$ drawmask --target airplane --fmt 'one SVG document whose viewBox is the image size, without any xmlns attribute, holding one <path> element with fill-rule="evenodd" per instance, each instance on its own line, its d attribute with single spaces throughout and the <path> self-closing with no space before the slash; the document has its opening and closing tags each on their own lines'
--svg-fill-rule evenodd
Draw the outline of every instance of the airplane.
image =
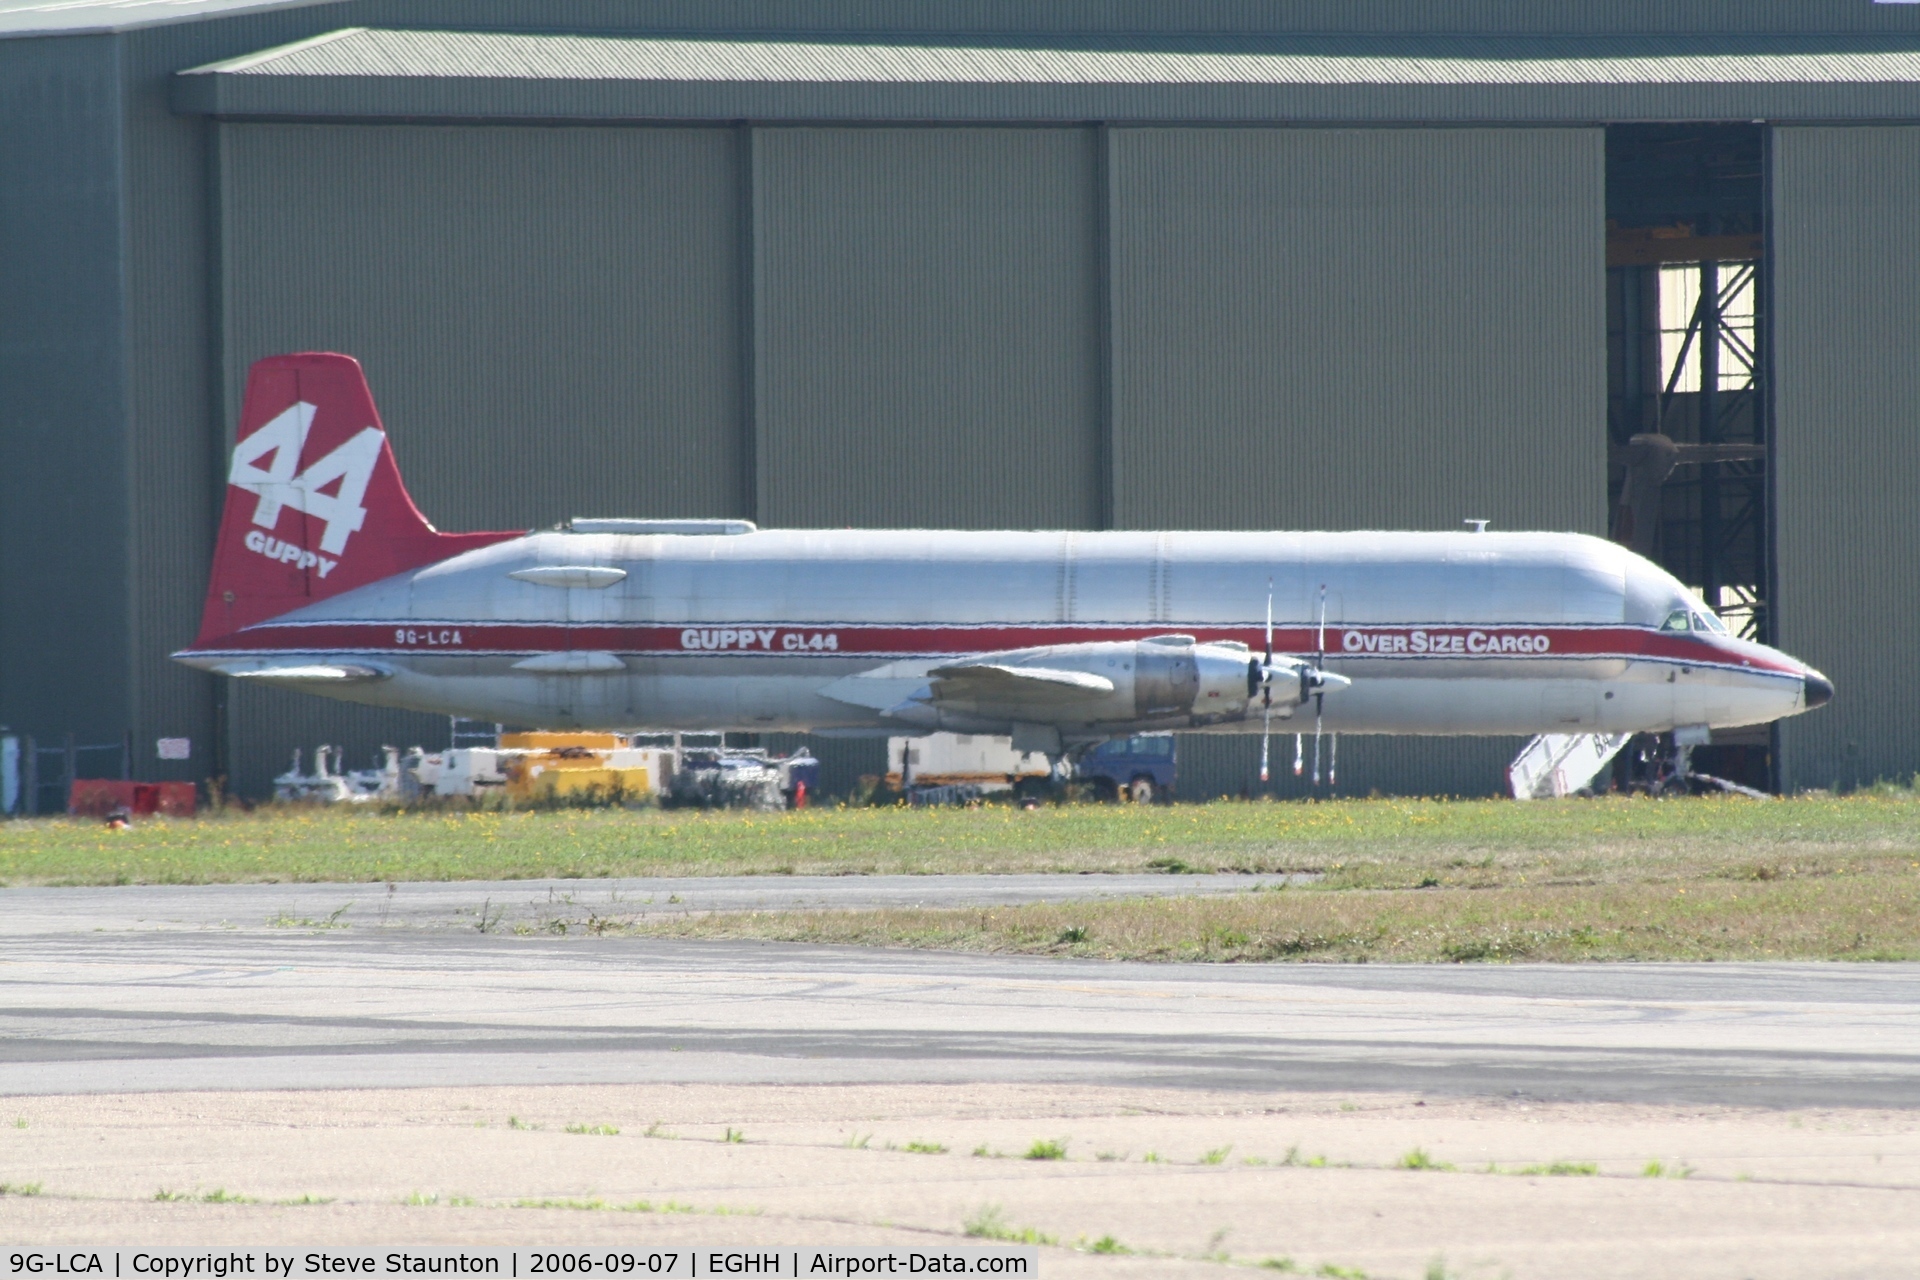
<svg viewBox="0 0 1920 1280">
<path fill-rule="evenodd" d="M 850 737 L 954 732 L 1010 735 L 1015 749 L 1065 758 L 1107 738 L 1143 732 L 1261 733 L 1263 781 L 1272 727 L 1312 708 L 1317 782 L 1320 732 L 1429 735 L 1650 734 L 1762 724 L 1826 704 L 1834 689 L 1823 674 L 1783 652 L 1737 637 L 1677 579 L 1625 547 L 1587 535 L 1545 532 L 1419 532 L 760 530 L 750 520 L 575 518 L 548 530 L 440 533 L 409 498 L 359 363 L 346 354 L 302 353 L 263 358 L 251 367 L 199 635 L 176 659 L 246 684 L 289 688 L 359 703 L 552 728 L 796 731 Z M 1302 771 L 1304 728 L 1296 726 L 1295 771 Z"/>
</svg>

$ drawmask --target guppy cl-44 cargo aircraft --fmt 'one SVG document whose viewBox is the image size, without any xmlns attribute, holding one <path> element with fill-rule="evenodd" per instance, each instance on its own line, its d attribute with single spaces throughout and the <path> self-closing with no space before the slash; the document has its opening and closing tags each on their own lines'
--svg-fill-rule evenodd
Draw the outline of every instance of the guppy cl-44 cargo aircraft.
<svg viewBox="0 0 1920 1280">
<path fill-rule="evenodd" d="M 760 530 L 745 520 L 575 519 L 551 531 L 438 533 L 408 497 L 358 362 L 341 354 L 295 354 L 260 360 L 250 374 L 199 638 L 178 659 L 233 678 L 371 704 L 546 727 L 656 727 L 892 735 L 940 730 L 1013 735 L 1016 747 L 1059 755 L 1102 738 L 1145 731 L 1260 733 L 1311 701 L 1316 722 L 1338 733 L 1493 735 L 1653 732 L 1762 723 L 1822 705 L 1833 688 L 1817 671 L 1778 650 L 1736 638 L 1670 574 L 1621 547 L 1589 536 L 1536 532 L 1069 532 L 906 530 Z"/>
</svg>

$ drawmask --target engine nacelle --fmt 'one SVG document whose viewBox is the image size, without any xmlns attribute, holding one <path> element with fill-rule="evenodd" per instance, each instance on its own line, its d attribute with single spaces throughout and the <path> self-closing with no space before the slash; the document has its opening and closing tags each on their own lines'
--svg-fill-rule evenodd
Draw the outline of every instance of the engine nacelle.
<svg viewBox="0 0 1920 1280">
<path fill-rule="evenodd" d="M 1192 645 L 1191 650 L 1198 676 L 1198 687 L 1190 710 L 1195 724 L 1210 724 L 1244 719 L 1255 704 L 1257 683 L 1249 680 L 1249 669 L 1257 669 L 1258 661 L 1243 644 L 1226 642 L 1209 642 Z M 1289 703 L 1284 714 L 1289 714 L 1293 704 Z"/>
<path fill-rule="evenodd" d="M 1196 642 L 1192 636 L 1166 636 L 1148 640 L 1061 645 L 975 656 L 936 671 L 931 696 L 941 722 L 957 717 L 996 718 L 1083 728 L 1137 724 L 1211 724 L 1244 719 L 1249 711 L 1249 650 L 1235 642 Z M 998 668 L 1009 675 L 1032 670 L 1033 680 L 973 678 L 968 668 Z M 1097 677 L 1101 687 L 1075 687 L 1063 673 Z M 904 719 L 910 708 L 894 708 L 888 714 Z"/>
</svg>

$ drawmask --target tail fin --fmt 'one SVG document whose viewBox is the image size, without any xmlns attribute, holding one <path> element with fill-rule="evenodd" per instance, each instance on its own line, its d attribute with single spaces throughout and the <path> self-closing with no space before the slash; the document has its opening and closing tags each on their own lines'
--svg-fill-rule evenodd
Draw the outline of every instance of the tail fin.
<svg viewBox="0 0 1920 1280">
<path fill-rule="evenodd" d="M 406 491 L 358 361 L 340 353 L 302 353 L 263 358 L 250 369 L 197 649 L 207 647 L 240 629 L 389 576 L 512 537 L 518 533 L 440 534 L 422 515 Z"/>
</svg>

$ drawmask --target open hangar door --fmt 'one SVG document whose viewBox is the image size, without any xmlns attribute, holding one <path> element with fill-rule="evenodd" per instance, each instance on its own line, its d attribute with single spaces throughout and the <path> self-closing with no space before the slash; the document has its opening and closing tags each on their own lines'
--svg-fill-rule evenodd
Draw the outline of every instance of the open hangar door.
<svg viewBox="0 0 1920 1280">
<path fill-rule="evenodd" d="M 218 126 L 223 405 L 217 454 L 224 469 L 248 364 L 267 353 L 315 349 L 347 352 L 362 360 L 403 472 L 422 511 L 444 530 L 545 527 L 571 515 L 753 515 L 746 485 L 737 182 L 739 131 L 724 129 L 225 123 Z M 226 688 L 232 782 L 244 794 L 261 795 L 292 744 L 339 743 L 358 768 L 380 744 L 444 746 L 446 719 L 353 706 L 284 691 Z"/>
<path fill-rule="evenodd" d="M 1769 264 L 1765 242 L 1765 128 L 1749 123 L 1614 125 L 1607 130 L 1609 531 L 1612 538 L 1665 568 L 1698 592 L 1735 634 L 1763 643 L 1775 642 L 1771 531 L 1772 479 L 1767 417 Z M 1715 731 L 1712 743 L 1692 752 L 1691 769 L 1760 790 L 1777 786 L 1771 725 Z M 1615 782 L 1644 781 L 1645 765 L 1637 747 L 1615 759 Z"/>
<path fill-rule="evenodd" d="M 1472 517 L 1502 528 L 1605 532 L 1603 140 L 1601 129 L 1114 128 L 1109 134 L 1115 526 L 1120 528 L 1455 529 Z M 1499 791 L 1518 739 L 1350 737 L 1340 745 L 1340 792 L 1487 794 Z M 1193 799 L 1257 787 L 1257 738 L 1189 736 L 1181 743 L 1181 794 Z M 1272 791 L 1301 795 L 1306 783 L 1280 768 Z"/>
<path fill-rule="evenodd" d="M 1920 402 L 1920 127 L 1776 127 L 1770 168 L 1775 451 L 1776 455 L 1777 643 L 1830 675 L 1837 691 L 1830 706 L 1779 726 L 1780 772 L 1785 789 L 1859 786 L 1881 779 L 1907 781 L 1920 769 L 1920 676 L 1916 675 L 1915 625 L 1920 616 L 1920 577 L 1913 568 L 1920 537 L 1920 454 L 1913 441 Z"/>
</svg>

